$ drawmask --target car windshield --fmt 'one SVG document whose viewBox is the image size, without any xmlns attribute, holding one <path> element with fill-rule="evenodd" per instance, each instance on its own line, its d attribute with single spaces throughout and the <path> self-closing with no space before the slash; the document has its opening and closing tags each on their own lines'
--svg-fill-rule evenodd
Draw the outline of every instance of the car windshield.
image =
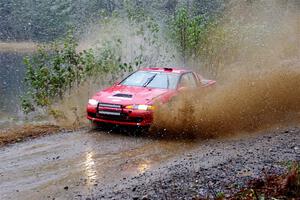
<svg viewBox="0 0 300 200">
<path fill-rule="evenodd" d="M 168 89 L 176 89 L 177 84 L 179 79 L 179 74 L 174 74 L 161 72 L 143 71 L 138 71 L 132 74 L 120 83 L 122 85 L 130 86 L 147 87 L 151 88 Z"/>
</svg>

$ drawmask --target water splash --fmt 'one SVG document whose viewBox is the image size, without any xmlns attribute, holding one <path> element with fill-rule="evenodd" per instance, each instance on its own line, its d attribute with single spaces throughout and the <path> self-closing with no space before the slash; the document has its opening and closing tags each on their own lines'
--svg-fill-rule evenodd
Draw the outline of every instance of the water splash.
<svg viewBox="0 0 300 200">
<path fill-rule="evenodd" d="M 172 103 L 159 106 L 154 115 L 154 123 L 152 130 L 176 135 L 191 135 L 203 137 L 211 137 L 271 127 L 286 123 L 300 122 L 300 59 L 299 8 L 292 9 L 282 8 L 279 2 L 263 1 L 263 4 L 231 1 L 238 3 L 227 11 L 223 25 L 232 35 L 228 36 L 222 57 L 218 62 L 222 66 L 218 69 L 217 78 L 218 83 L 216 87 L 208 90 L 197 90 L 182 94 Z M 278 13 L 283 13 L 279 18 Z"/>
</svg>

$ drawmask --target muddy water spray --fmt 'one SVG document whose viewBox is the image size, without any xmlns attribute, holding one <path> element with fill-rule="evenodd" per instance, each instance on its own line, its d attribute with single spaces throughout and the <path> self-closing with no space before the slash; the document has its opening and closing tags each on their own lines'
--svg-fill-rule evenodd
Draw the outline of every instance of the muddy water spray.
<svg viewBox="0 0 300 200">
<path fill-rule="evenodd" d="M 230 36 L 227 46 L 236 48 L 225 52 L 223 58 L 220 62 L 222 66 L 218 72 L 216 88 L 205 90 L 198 90 L 182 94 L 176 100 L 169 104 L 159 106 L 154 115 L 153 132 L 158 130 L 177 135 L 187 134 L 203 137 L 209 137 L 246 131 L 251 131 L 284 123 L 300 122 L 300 49 L 299 10 L 289 10 L 283 9 L 275 2 L 264 1 L 265 5 L 252 4 L 252 7 L 240 2 L 228 12 L 223 25 L 227 30 L 232 30 L 236 37 Z"/>
<path fill-rule="evenodd" d="M 239 76 L 234 77 L 227 83 L 223 85 L 217 85 L 216 87 L 206 91 L 200 90 L 184 94 L 179 97 L 173 103 L 164 105 L 158 108 L 155 114 L 155 121 L 153 129 L 164 129 L 169 133 L 180 134 L 184 133 L 189 134 L 193 134 L 202 137 L 209 137 L 224 134 L 229 134 L 244 131 L 250 131 L 275 125 L 281 123 L 296 121 L 300 122 L 300 64 L 295 67 L 254 72 L 250 74 L 239 74 Z"/>
</svg>

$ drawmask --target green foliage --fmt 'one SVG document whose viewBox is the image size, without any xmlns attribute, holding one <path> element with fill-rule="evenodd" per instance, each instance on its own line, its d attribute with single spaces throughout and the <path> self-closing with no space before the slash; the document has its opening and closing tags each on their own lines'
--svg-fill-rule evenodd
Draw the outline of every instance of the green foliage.
<svg viewBox="0 0 300 200">
<path fill-rule="evenodd" d="M 79 30 L 83 29 L 84 25 L 99 19 L 99 10 L 105 10 L 110 13 L 122 5 L 122 2 L 115 0 L 91 0 L 87 1 L 75 0 L 45 0 L 41 1 L 31 0 L 2 0 L 0 3 L 0 39 L 3 40 L 29 40 L 28 39 L 36 41 L 52 41 L 58 38 L 62 38 L 67 35 L 67 32 L 70 27 L 75 27 Z"/>
<path fill-rule="evenodd" d="M 29 0 L 0 0 L 0 40 L 22 40 L 45 41 L 53 41 L 58 38 L 62 38 L 67 35 L 67 32 L 70 27 L 76 27 L 78 32 L 84 31 L 86 27 L 97 21 L 102 17 L 99 13 L 103 11 L 110 17 L 117 10 L 121 13 L 125 11 L 130 17 L 137 19 L 141 18 L 141 22 L 145 16 L 150 14 L 150 11 L 160 11 L 152 15 L 157 15 L 157 13 L 172 12 L 177 3 L 177 0 L 159 1 L 122 0 L 90 0 L 86 1 L 76 0 L 45 0 L 41 1 Z"/>
<path fill-rule="evenodd" d="M 197 57 L 198 58 L 203 56 L 207 51 L 208 39 L 210 34 L 213 30 L 215 23 L 215 21 L 208 18 L 203 15 L 191 16 L 187 8 L 183 7 L 176 12 L 174 17 L 171 21 L 169 31 L 170 29 L 170 34 L 172 39 L 181 55 L 184 64 L 185 66 L 188 62 L 190 60 Z"/>
<path fill-rule="evenodd" d="M 182 7 L 177 10 L 173 18 L 170 20 L 168 29 L 170 37 L 177 50 L 180 54 L 182 62 L 186 66 L 194 68 L 201 68 L 202 72 L 208 73 L 212 76 L 216 76 L 220 66 L 225 63 L 220 63 L 226 60 L 224 56 L 228 55 L 228 49 L 235 50 L 236 47 L 233 36 L 233 31 L 227 29 L 221 25 L 223 19 L 216 16 L 210 16 L 206 14 L 198 14 L 194 15 L 187 7 Z"/>
<path fill-rule="evenodd" d="M 105 76 L 107 81 L 110 82 L 114 81 L 118 75 L 133 69 L 133 65 L 130 63 L 121 63 L 120 55 L 116 51 L 119 46 L 110 46 L 109 42 L 99 50 L 99 57 L 95 56 L 94 50 L 90 49 L 79 52 L 77 50 L 78 44 L 73 36 L 71 31 L 64 40 L 51 43 L 50 45 L 39 46 L 37 53 L 30 57 L 25 57 L 24 62 L 27 67 L 25 82 L 28 87 L 28 91 L 22 98 L 22 103 L 21 104 L 24 112 L 27 113 L 35 110 L 36 107 L 46 107 L 51 105 L 55 100 L 63 98 L 64 93 L 70 91 L 73 87 L 77 87 L 88 78 L 98 77 Z"/>
<path fill-rule="evenodd" d="M 103 12 L 110 16 L 117 12 L 122 13 L 127 13 L 129 18 L 142 21 L 149 16 L 162 21 L 173 15 L 179 3 L 179 0 L 168 0 L 164 1 L 158 0 L 152 1 L 130 0 L 90 0 L 86 1 L 76 0 L 45 0 L 41 1 L 31 0 L 0 0 L 0 40 L 22 40 L 45 41 L 52 41 L 58 38 L 62 38 L 67 35 L 67 32 L 70 27 L 76 27 L 77 31 L 84 31 L 86 27 L 103 17 L 98 13 Z M 193 4 L 197 12 L 216 10 L 223 0 L 205 0 L 205 2 L 197 0 L 192 0 Z"/>
<path fill-rule="evenodd" d="M 170 28 L 172 36 L 172 37 L 177 45 L 177 49 L 178 49 L 182 57 L 184 64 L 186 63 L 187 55 L 188 29 L 190 25 L 190 19 L 188 14 L 187 9 L 183 8 L 178 11 L 177 12 L 171 24 L 171 28 Z"/>
<path fill-rule="evenodd" d="M 29 39 L 38 40 L 52 40 L 55 38 L 65 34 L 67 29 L 70 24 L 70 16 L 71 8 L 70 1 L 63 1 L 59 0 L 51 1 L 39 1 L 27 0 L 21 1 L 17 0 L 7 1 L 5 0 L 0 2 L 0 23 L 1 21 L 0 30 L 0 38 L 6 40 L 6 39 L 25 40 Z"/>
</svg>

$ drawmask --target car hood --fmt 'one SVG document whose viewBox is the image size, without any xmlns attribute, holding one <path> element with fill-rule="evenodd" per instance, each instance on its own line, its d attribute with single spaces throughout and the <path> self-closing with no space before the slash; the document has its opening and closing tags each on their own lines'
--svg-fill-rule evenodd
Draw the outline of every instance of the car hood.
<svg viewBox="0 0 300 200">
<path fill-rule="evenodd" d="M 100 102 L 106 103 L 119 104 L 125 105 L 138 104 L 151 104 L 157 99 L 158 99 L 163 96 L 169 94 L 174 93 L 174 91 L 166 89 L 149 88 L 143 87 L 126 86 L 122 85 L 116 85 L 101 91 L 96 94 L 93 98 L 94 99 Z"/>
</svg>

